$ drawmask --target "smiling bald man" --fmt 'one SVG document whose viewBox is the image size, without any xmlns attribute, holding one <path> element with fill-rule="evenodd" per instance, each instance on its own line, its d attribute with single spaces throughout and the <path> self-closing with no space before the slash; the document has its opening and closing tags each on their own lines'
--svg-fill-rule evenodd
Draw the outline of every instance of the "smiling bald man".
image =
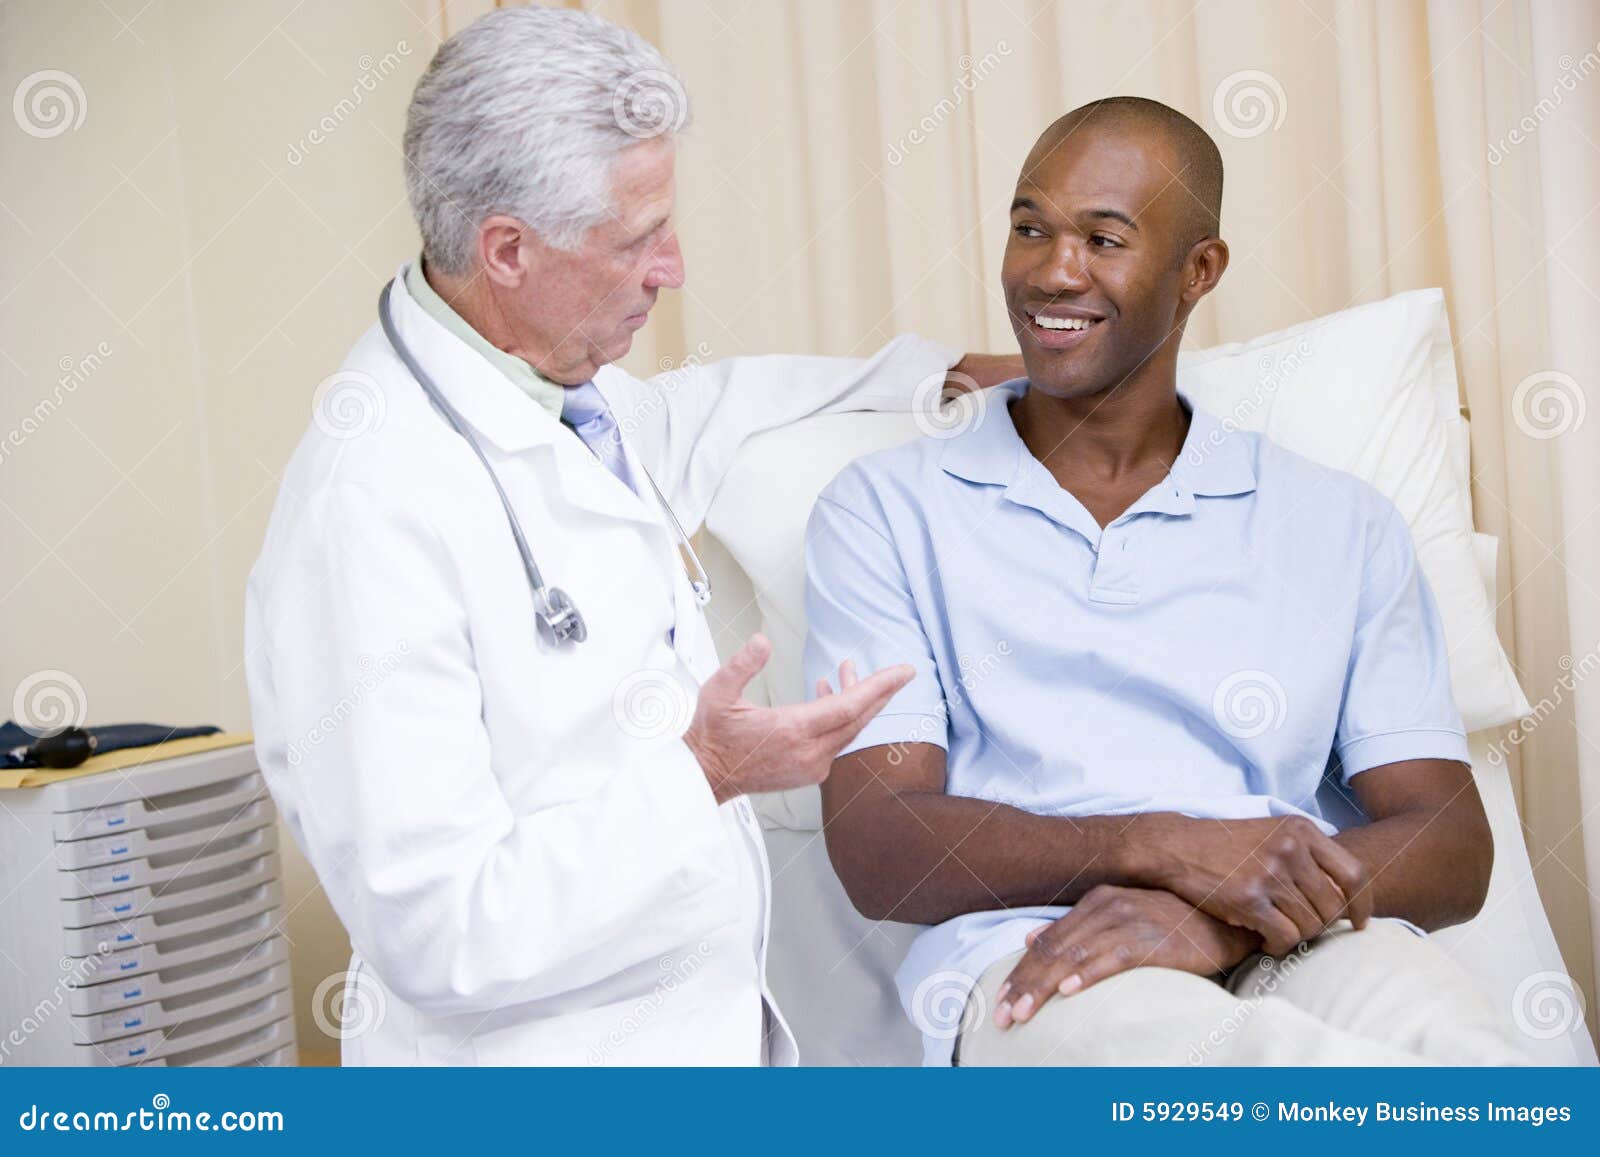
<svg viewBox="0 0 1600 1157">
<path fill-rule="evenodd" d="M 1406 525 L 1392 504 L 1363 482 L 1294 455 L 1257 434 L 1229 430 L 1178 392 L 1177 353 L 1190 312 L 1222 279 L 1230 254 L 1219 234 L 1223 163 L 1208 134 L 1173 108 L 1119 97 L 1074 109 L 1039 138 L 1017 183 L 1001 280 L 1028 377 L 996 388 L 966 431 L 873 454 L 847 468 L 820 496 L 808 533 L 807 669 L 814 679 L 849 659 L 869 669 L 909 660 L 917 673 L 837 759 L 823 789 L 827 849 L 850 898 L 866 917 L 927 925 L 896 976 L 907 1011 L 924 1031 L 929 1063 L 992 1064 L 1515 1064 L 1523 1059 L 1475 983 L 1422 932 L 1470 919 L 1485 899 L 1493 848 L 1450 687 L 1445 638 Z M 977 989 L 960 1024 L 937 1024 L 927 995 L 960 983 Z M 1226 706 L 1240 688 L 1271 691 L 1268 726 L 1231 717 Z M 1367 822 L 1340 827 L 1324 783 L 1358 803 Z"/>
</svg>

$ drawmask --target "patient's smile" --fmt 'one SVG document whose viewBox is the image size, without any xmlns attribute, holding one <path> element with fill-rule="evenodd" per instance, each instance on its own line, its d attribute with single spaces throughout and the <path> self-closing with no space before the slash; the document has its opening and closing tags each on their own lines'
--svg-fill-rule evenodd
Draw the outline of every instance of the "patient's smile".
<svg viewBox="0 0 1600 1157">
<path fill-rule="evenodd" d="M 1027 328 L 1037 344 L 1047 349 L 1058 350 L 1081 344 L 1104 319 L 1097 316 L 1057 310 L 1052 313 L 1038 312 L 1030 315 L 1031 324 Z"/>
</svg>

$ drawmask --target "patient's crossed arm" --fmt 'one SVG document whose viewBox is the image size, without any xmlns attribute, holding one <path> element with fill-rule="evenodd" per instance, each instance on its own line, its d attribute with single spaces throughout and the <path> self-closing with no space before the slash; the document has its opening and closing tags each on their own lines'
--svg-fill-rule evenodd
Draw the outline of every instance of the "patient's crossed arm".
<svg viewBox="0 0 1600 1157">
<path fill-rule="evenodd" d="M 1482 905 L 1492 861 L 1491 836 L 1469 767 L 1449 760 L 1416 760 L 1376 767 L 1353 777 L 1350 784 L 1371 822 L 1330 838 L 1302 817 L 1208 821 L 1165 812 L 1131 816 L 1048 817 L 989 801 L 945 794 L 945 750 L 934 744 L 869 747 L 837 759 L 823 789 L 825 832 L 831 861 L 855 907 L 870 918 L 932 925 L 968 912 L 1053 904 L 1081 905 L 1038 940 L 1017 970 L 1034 990 L 1034 1008 L 1063 984 L 1081 988 L 1116 971 L 1151 963 L 1210 974 L 1233 965 L 1257 948 L 1281 955 L 1343 917 L 1362 925 L 1370 915 L 1402 917 L 1429 929 L 1469 919 Z"/>
</svg>

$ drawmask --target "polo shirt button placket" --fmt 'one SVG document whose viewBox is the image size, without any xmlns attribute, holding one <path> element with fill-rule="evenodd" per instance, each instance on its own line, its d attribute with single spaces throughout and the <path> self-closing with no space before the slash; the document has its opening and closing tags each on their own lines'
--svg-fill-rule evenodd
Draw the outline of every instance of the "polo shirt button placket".
<svg viewBox="0 0 1600 1157">
<path fill-rule="evenodd" d="M 1136 572 L 1137 551 L 1130 549 L 1134 521 L 1124 523 L 1114 522 L 1104 529 L 1094 558 L 1089 595 L 1091 601 L 1104 604 L 1129 605 L 1139 602 L 1139 585 Z"/>
</svg>

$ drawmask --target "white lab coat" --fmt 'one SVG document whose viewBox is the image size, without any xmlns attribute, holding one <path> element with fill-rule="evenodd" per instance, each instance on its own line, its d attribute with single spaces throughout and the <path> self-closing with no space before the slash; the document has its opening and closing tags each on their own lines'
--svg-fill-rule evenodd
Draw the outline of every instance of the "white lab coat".
<svg viewBox="0 0 1600 1157">
<path fill-rule="evenodd" d="M 502 509 L 479 460 L 427 400 L 375 325 L 359 340 L 288 466 L 246 597 L 246 665 L 260 767 L 290 829 L 353 941 L 343 1059 L 354 1064 L 794 1064 L 797 1048 L 764 983 L 769 877 L 759 828 L 747 800 L 718 806 L 682 737 L 698 688 L 719 664 L 663 514 L 614 478 L 574 435 L 408 297 L 400 278 L 391 292 L 399 333 L 473 430 L 508 493 L 546 580 L 571 595 L 589 625 L 587 642 L 554 650 L 538 638 L 528 584 Z M 726 360 L 641 381 L 609 366 L 595 378 L 623 429 L 634 478 L 647 467 L 692 534 L 743 439 L 824 409 L 908 409 L 915 386 L 955 361 L 953 350 L 900 336 L 867 361 L 778 356 Z"/>
</svg>

